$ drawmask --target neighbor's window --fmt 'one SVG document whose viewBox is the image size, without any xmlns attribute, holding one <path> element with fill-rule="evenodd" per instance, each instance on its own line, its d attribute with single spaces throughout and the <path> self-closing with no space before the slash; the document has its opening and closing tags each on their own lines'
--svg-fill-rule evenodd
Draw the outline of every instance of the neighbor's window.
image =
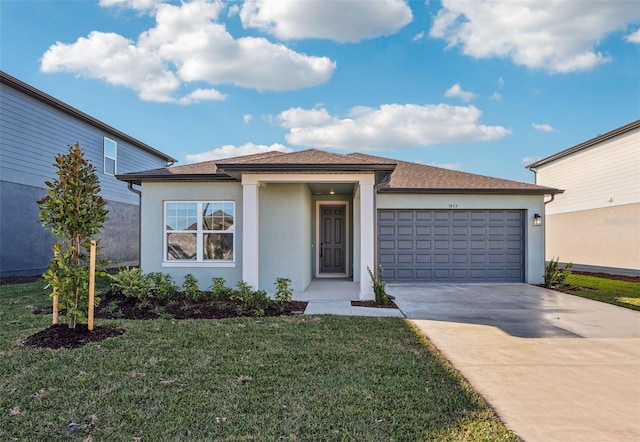
<svg viewBox="0 0 640 442">
<path fill-rule="evenodd" d="M 235 202 L 216 202 L 165 202 L 165 261 L 178 261 L 211 262 L 215 261 L 232 262 L 234 258 L 234 232 Z"/>
<path fill-rule="evenodd" d="M 117 144 L 115 141 L 105 137 L 104 140 L 104 174 L 115 175 L 116 173 L 117 146 Z"/>
</svg>

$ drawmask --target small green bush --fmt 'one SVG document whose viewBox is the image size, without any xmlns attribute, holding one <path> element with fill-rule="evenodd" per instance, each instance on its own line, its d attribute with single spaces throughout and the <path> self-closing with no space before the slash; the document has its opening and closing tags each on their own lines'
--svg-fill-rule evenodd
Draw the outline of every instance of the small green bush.
<svg viewBox="0 0 640 442">
<path fill-rule="evenodd" d="M 212 297 L 215 299 L 226 299 L 230 297 L 233 293 L 233 289 L 226 287 L 226 282 L 225 278 L 221 277 L 212 277 Z"/>
<path fill-rule="evenodd" d="M 275 296 L 275 300 L 280 303 L 292 302 L 293 293 L 293 289 L 291 287 L 291 279 L 282 277 L 278 277 L 275 282 L 276 290 Z"/>
<path fill-rule="evenodd" d="M 372 281 L 372 285 L 374 292 L 375 296 L 375 300 L 377 304 L 382 305 L 389 303 L 389 298 L 386 292 L 386 284 L 380 277 L 383 271 L 382 265 L 378 267 L 378 275 L 374 275 L 373 271 L 367 266 L 368 272 Z"/>
<path fill-rule="evenodd" d="M 199 281 L 194 275 L 189 273 L 184 276 L 183 284 L 183 288 L 185 296 L 189 299 L 197 301 L 204 299 L 204 294 L 200 291 L 199 286 Z"/>
<path fill-rule="evenodd" d="M 259 316 L 264 316 L 264 310 L 271 305 L 272 301 L 264 290 L 253 290 L 249 284 L 242 280 L 237 283 L 236 288 L 233 292 L 231 298 L 239 301 L 245 305 L 245 307 L 253 311 L 254 315 Z"/>
<path fill-rule="evenodd" d="M 150 282 L 151 286 L 151 290 L 157 298 L 169 298 L 175 295 L 179 288 L 175 283 L 171 275 L 158 272 L 152 272 L 146 275 Z"/>
<path fill-rule="evenodd" d="M 123 294 L 124 296 L 142 300 L 148 298 L 151 286 L 149 279 L 144 276 L 140 268 L 132 267 L 125 268 L 119 268 L 118 272 L 114 274 L 107 274 L 111 282 L 112 291 Z"/>
<path fill-rule="evenodd" d="M 559 257 L 554 260 L 553 258 L 545 265 L 544 280 L 544 285 L 547 289 L 555 285 L 563 285 L 567 277 L 571 274 L 571 270 L 573 265 L 572 263 L 568 263 L 563 270 L 559 269 Z"/>
</svg>

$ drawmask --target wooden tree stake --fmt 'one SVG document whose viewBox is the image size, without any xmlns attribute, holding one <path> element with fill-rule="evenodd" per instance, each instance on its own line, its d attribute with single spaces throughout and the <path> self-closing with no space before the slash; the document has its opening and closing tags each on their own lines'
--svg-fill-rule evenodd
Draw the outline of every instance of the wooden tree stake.
<svg viewBox="0 0 640 442">
<path fill-rule="evenodd" d="M 92 240 L 90 250 L 90 262 L 89 285 L 88 314 L 88 330 L 92 331 L 94 327 L 94 308 L 95 286 L 95 278 L 96 256 L 96 240 Z"/>
<path fill-rule="evenodd" d="M 54 294 L 52 298 L 53 299 L 52 318 L 52 323 L 55 325 L 59 324 L 58 323 L 59 310 L 58 305 L 59 299 L 57 294 L 58 290 L 58 286 L 54 286 L 56 287 L 53 287 L 53 292 Z M 57 251 L 53 253 L 57 257 L 58 253 Z M 58 280 L 57 276 L 56 278 L 55 277 L 56 281 Z"/>
</svg>

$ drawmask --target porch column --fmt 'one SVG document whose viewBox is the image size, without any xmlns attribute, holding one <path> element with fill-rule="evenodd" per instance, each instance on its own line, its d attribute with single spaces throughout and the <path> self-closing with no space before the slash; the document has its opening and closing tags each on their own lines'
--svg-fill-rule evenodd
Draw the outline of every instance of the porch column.
<svg viewBox="0 0 640 442">
<path fill-rule="evenodd" d="M 255 289 L 259 289 L 259 234 L 258 211 L 258 182 L 247 182 L 243 179 L 242 226 L 242 279 Z"/>
<path fill-rule="evenodd" d="M 374 225 L 375 210 L 374 199 L 374 182 L 373 178 L 360 181 L 360 244 L 360 299 L 365 300 L 374 299 L 374 294 L 367 268 L 368 267 L 375 271 L 374 246 L 375 236 Z"/>
</svg>

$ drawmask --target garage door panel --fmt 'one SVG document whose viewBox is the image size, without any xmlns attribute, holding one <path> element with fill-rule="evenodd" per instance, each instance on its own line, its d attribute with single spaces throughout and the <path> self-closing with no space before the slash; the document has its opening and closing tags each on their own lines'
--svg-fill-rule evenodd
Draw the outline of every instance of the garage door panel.
<svg viewBox="0 0 640 442">
<path fill-rule="evenodd" d="M 384 267 L 383 278 L 388 281 L 445 281 L 468 282 L 497 281 L 521 282 L 524 278 L 524 216 L 521 210 L 399 210 L 381 209 L 378 216 L 378 244 L 379 262 Z"/>
</svg>

